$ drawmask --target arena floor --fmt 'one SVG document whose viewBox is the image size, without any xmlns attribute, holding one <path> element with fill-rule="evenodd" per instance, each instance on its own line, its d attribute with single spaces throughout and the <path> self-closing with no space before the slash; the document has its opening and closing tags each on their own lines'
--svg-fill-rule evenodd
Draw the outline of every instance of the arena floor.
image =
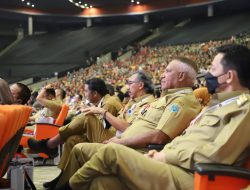
<svg viewBox="0 0 250 190">
<path fill-rule="evenodd" d="M 59 175 L 60 171 L 56 166 L 35 166 L 34 169 L 34 177 L 33 181 L 37 189 L 38 190 L 42 190 L 44 189 L 42 185 L 45 182 L 50 181 Z"/>
</svg>

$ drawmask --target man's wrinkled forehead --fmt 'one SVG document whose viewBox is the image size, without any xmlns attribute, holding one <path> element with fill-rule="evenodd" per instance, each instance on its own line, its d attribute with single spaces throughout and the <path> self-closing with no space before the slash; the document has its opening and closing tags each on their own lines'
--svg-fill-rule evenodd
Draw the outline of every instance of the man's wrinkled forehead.
<svg viewBox="0 0 250 190">
<path fill-rule="evenodd" d="M 166 69 L 167 71 L 167 69 L 171 69 L 171 70 L 177 67 L 181 62 L 179 60 L 173 59 L 175 60 L 170 61 L 167 66 Z"/>
</svg>

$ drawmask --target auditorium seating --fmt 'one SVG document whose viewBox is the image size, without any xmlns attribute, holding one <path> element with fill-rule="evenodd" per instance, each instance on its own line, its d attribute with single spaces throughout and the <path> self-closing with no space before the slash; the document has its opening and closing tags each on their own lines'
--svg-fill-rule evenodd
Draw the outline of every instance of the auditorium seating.
<svg viewBox="0 0 250 190">
<path fill-rule="evenodd" d="M 17 149 L 25 127 L 28 121 L 31 111 L 31 107 L 19 105 L 1 105 L 0 108 L 0 136 L 1 134 L 0 143 L 0 177 L 2 177 L 5 173 L 11 160 Z"/>
<path fill-rule="evenodd" d="M 15 41 L 16 37 L 17 36 L 7 35 L 0 35 L 0 52 L 3 50 L 9 45 L 13 42 Z"/>
<path fill-rule="evenodd" d="M 65 72 L 77 68 L 89 66 L 85 63 L 89 56 L 96 57 L 103 53 L 106 53 L 128 45 L 144 35 L 148 33 L 146 25 L 141 24 L 135 25 L 131 24 L 129 25 L 119 25 L 87 28 L 83 30 L 71 31 L 65 31 L 28 37 L 19 42 L 17 45 L 0 57 L 0 73 L 1 77 L 5 78 L 9 83 L 28 78 L 37 76 L 46 78 L 54 76 L 54 72 Z M 31 47 L 33 48 L 26 48 Z"/>
<path fill-rule="evenodd" d="M 69 108 L 69 106 L 65 104 L 63 104 L 60 112 L 54 124 L 41 123 L 37 123 L 34 131 L 26 130 L 25 131 L 20 144 L 21 145 L 24 147 L 28 147 L 27 143 L 28 139 L 32 137 L 38 140 L 45 139 L 53 137 L 58 134 L 58 130 L 63 124 L 68 112 Z M 39 156 L 43 158 L 48 158 L 47 154 L 39 153 Z"/>
<path fill-rule="evenodd" d="M 201 19 L 199 18 L 193 19 L 188 23 L 182 27 L 178 27 L 170 26 L 156 38 L 149 41 L 147 45 L 151 45 L 152 46 L 157 45 L 162 46 L 166 45 L 187 44 L 191 43 L 204 42 L 212 40 L 225 39 L 240 33 L 245 32 L 250 29 L 250 19 L 249 21 L 250 16 L 249 11 L 248 13 L 236 14 L 225 17 L 225 16 L 221 17 Z M 161 27 L 166 27 L 164 25 Z"/>
<path fill-rule="evenodd" d="M 195 169 L 196 167 L 195 178 L 195 186 L 194 190 L 240 190 L 246 188 L 249 184 L 250 186 L 250 156 L 244 168 L 242 167 L 236 167 L 228 165 L 214 164 L 206 164 L 204 163 L 196 164 Z"/>
</svg>

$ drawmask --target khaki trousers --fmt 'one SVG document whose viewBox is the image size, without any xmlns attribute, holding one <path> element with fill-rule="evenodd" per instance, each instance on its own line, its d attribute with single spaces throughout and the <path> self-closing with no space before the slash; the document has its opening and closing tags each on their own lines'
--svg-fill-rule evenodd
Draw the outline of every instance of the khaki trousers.
<svg viewBox="0 0 250 190">
<path fill-rule="evenodd" d="M 109 139 L 115 135 L 111 128 L 109 129 L 104 129 L 103 124 L 95 115 L 91 115 L 79 114 L 73 121 L 67 125 L 62 127 L 59 129 L 59 133 L 61 138 L 64 143 L 64 149 L 58 167 L 61 169 L 63 169 L 68 160 L 69 155 L 74 146 L 79 143 L 86 142 L 95 142 L 100 143 L 104 141 Z"/>
<path fill-rule="evenodd" d="M 82 143 L 75 146 L 71 153 L 70 157 L 62 176 L 59 181 L 57 188 L 58 187 L 69 181 L 70 185 L 73 190 L 81 189 L 104 190 L 115 190 L 119 189 L 144 190 L 193 190 L 194 186 L 193 183 L 193 174 L 185 171 L 180 168 L 170 164 L 159 162 L 147 157 L 133 149 L 117 144 L 109 144 L 105 145 L 94 143 Z"/>
</svg>

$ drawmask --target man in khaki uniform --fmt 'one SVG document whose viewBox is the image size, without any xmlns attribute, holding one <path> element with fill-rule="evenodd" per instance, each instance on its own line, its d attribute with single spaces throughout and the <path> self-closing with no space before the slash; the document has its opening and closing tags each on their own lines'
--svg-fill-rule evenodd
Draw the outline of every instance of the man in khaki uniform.
<svg viewBox="0 0 250 190">
<path fill-rule="evenodd" d="M 62 104 L 62 101 L 58 99 L 56 99 L 55 90 L 49 86 L 45 86 L 47 87 L 42 88 L 36 99 L 44 108 L 35 114 L 34 116 L 30 117 L 30 121 L 34 121 L 40 123 L 45 121 L 47 117 L 48 119 L 47 121 L 50 121 L 51 124 L 56 119 L 60 112 Z M 49 119 L 50 117 L 52 119 L 50 120 Z"/>
<path fill-rule="evenodd" d="M 131 76 L 130 81 L 136 81 L 137 84 L 133 85 L 129 85 L 129 93 L 132 99 L 129 104 L 132 107 L 127 110 L 125 109 L 121 109 L 118 116 L 111 110 L 106 106 L 94 107 L 90 107 L 83 110 L 85 117 L 89 119 L 84 124 L 87 129 L 87 134 L 83 134 L 81 126 L 77 124 L 79 130 L 78 133 L 80 135 L 68 137 L 71 135 L 66 131 L 59 131 L 59 135 L 64 139 L 68 139 L 64 146 L 64 151 L 60 160 L 58 167 L 63 170 L 68 160 L 68 156 L 73 148 L 77 143 L 86 142 L 95 142 L 100 143 L 111 138 L 115 136 L 116 130 L 118 134 L 126 129 L 128 125 L 132 122 L 137 115 L 142 106 L 153 101 L 154 100 L 153 91 L 153 85 L 150 78 L 148 78 L 143 72 L 139 72 Z M 94 114 L 100 115 L 102 119 L 109 123 L 110 128 L 105 128 L 104 124 L 97 119 L 97 117 L 93 117 Z M 112 101 L 115 102 L 116 98 L 112 96 Z M 111 98 L 111 96 L 107 95 L 108 96 Z"/>
<path fill-rule="evenodd" d="M 64 146 L 64 150 L 61 158 L 60 163 L 64 163 L 72 149 L 74 145 L 80 142 L 101 142 L 112 137 L 114 133 L 108 129 L 104 130 L 103 125 L 107 125 L 107 122 L 103 118 L 103 114 L 93 115 L 94 114 L 85 115 L 85 112 L 76 117 L 73 121 L 59 129 L 59 134 L 52 138 L 44 140 L 38 141 L 34 139 L 29 139 L 28 142 L 29 147 L 34 151 L 39 152 L 44 152 L 52 157 L 56 156 L 57 152 L 57 146 L 61 143 L 65 142 Z M 97 107 L 101 107 L 108 111 L 112 114 L 116 116 L 122 107 L 121 102 L 118 102 L 116 98 L 110 96 L 107 91 L 105 83 L 102 79 L 96 78 L 92 78 L 86 82 L 85 87 L 85 95 L 88 100 Z M 52 147 L 48 146 L 52 144 Z"/>
<path fill-rule="evenodd" d="M 199 113 L 201 106 L 195 97 L 191 89 L 196 77 L 196 65 L 190 60 L 186 58 L 176 58 L 168 64 L 165 71 L 162 75 L 161 86 L 162 90 L 168 89 L 168 93 L 164 96 L 146 106 L 141 110 L 139 115 L 120 137 L 115 137 L 109 140 L 107 143 L 113 142 L 135 148 L 139 151 L 144 152 L 144 148 L 149 144 L 160 144 L 169 142 L 183 131 L 189 124 L 192 119 Z M 106 145 L 100 144 L 80 144 L 79 146 L 84 147 L 84 154 L 91 155 L 96 151 L 96 146 L 101 147 Z M 58 184 L 62 184 L 70 178 L 74 173 L 68 172 L 67 166 Z M 89 159 L 91 157 L 85 156 Z M 94 149 L 91 149 L 92 145 Z"/>
<path fill-rule="evenodd" d="M 218 53 L 214 59 L 210 71 L 206 77 L 207 86 L 210 93 L 215 93 L 212 98 L 211 105 L 204 111 L 198 115 L 189 127 L 183 132 L 181 136 L 175 138 L 171 143 L 167 144 L 161 152 L 153 150 L 144 155 L 124 146 L 114 144 L 110 144 L 101 147 L 97 144 L 93 144 L 91 148 L 80 144 L 74 147 L 71 153 L 69 161 L 65 169 L 64 173 L 70 176 L 69 181 L 56 190 L 63 189 L 117 189 L 121 190 L 125 189 L 142 190 L 173 190 L 177 189 L 190 190 L 194 190 L 194 177 L 192 172 L 194 164 L 198 162 L 230 164 L 235 163 L 242 153 L 250 144 L 250 140 L 249 136 L 250 130 L 248 126 L 250 121 L 250 97 L 249 93 L 250 83 L 250 78 L 248 72 L 250 69 L 250 50 L 244 46 L 236 45 L 227 45 L 218 49 Z M 65 179 L 63 174 L 59 182 Z"/>
<path fill-rule="evenodd" d="M 111 113 L 107 112 L 105 109 L 96 107 L 90 107 L 83 110 L 86 114 L 100 114 L 104 113 L 105 117 L 106 120 L 117 130 L 116 135 L 116 136 L 120 136 L 123 131 L 130 125 L 132 124 L 134 120 L 139 114 L 142 108 L 143 107 L 154 101 L 155 99 L 153 95 L 154 91 L 154 88 L 150 77 L 145 74 L 144 72 L 140 71 L 138 71 L 129 78 L 127 82 L 128 89 L 128 93 L 130 97 L 130 100 L 120 112 L 118 117 L 114 117 Z"/>
</svg>

